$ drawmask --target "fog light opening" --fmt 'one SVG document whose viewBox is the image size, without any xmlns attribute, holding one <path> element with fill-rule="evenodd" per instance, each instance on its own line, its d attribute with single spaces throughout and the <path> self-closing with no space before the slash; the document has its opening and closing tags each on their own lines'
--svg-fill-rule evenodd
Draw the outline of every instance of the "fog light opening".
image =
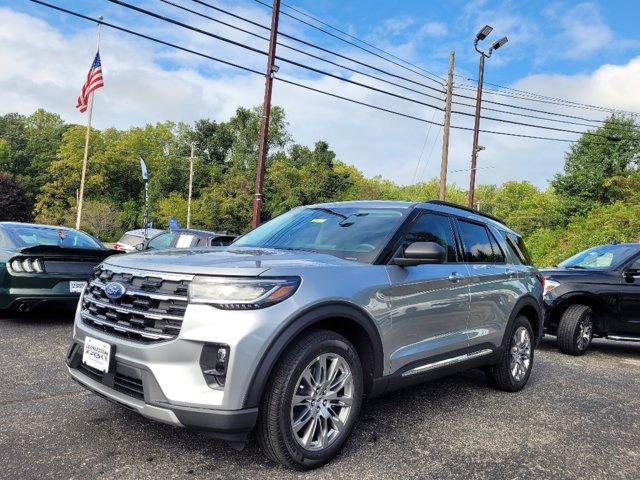
<svg viewBox="0 0 640 480">
<path fill-rule="evenodd" d="M 208 344 L 203 347 L 200 359 L 200 365 L 205 380 L 210 388 L 219 388 L 225 386 L 226 377 L 228 362 L 230 351 L 228 345 L 218 344 Z"/>
</svg>

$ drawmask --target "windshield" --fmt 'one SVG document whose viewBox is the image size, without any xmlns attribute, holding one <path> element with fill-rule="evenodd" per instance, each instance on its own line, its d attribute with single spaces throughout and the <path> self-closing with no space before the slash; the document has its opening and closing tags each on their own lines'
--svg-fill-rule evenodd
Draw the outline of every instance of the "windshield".
<svg viewBox="0 0 640 480">
<path fill-rule="evenodd" d="M 624 261 L 636 252 L 636 248 L 628 245 L 604 245 L 588 249 L 573 256 L 559 264 L 558 267 L 564 268 L 583 269 L 603 269 L 618 265 Z"/>
<path fill-rule="evenodd" d="M 401 209 L 381 208 L 358 208 L 336 207 L 328 208 L 311 207 L 292 210 L 266 223 L 237 240 L 233 245 L 240 246 L 312 251 L 330 254 L 342 258 L 372 264 L 406 216 L 407 211 Z"/>
<path fill-rule="evenodd" d="M 103 245 L 90 236 L 82 232 L 61 228 L 37 226 L 21 226 L 10 227 L 11 232 L 17 240 L 20 247 L 45 246 L 59 246 L 67 248 L 79 248 L 104 249 Z"/>
</svg>

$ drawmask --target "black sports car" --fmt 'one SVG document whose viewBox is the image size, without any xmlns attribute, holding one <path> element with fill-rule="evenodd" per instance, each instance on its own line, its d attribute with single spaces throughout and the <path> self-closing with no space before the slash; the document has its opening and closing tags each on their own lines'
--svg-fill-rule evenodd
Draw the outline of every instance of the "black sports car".
<svg viewBox="0 0 640 480">
<path fill-rule="evenodd" d="M 11 309 L 26 312 L 45 302 L 71 306 L 75 306 L 87 280 L 94 267 L 107 257 L 119 252 L 107 249 L 97 240 L 86 233 L 68 228 L 24 223 L 0 222 L 0 310 Z"/>
<path fill-rule="evenodd" d="M 541 273 L 545 280 L 544 291 L 545 313 L 545 332 L 557 336 L 558 346 L 565 353 L 573 355 L 581 355 L 585 353 L 594 336 L 615 340 L 634 341 L 640 342 L 640 243 L 621 243 L 592 247 L 566 260 L 553 269 L 542 269 Z"/>
</svg>

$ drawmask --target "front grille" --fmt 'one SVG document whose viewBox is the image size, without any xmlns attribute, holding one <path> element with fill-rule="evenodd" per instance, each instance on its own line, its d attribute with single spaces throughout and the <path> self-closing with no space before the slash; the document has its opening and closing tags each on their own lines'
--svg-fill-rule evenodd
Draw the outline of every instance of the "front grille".
<svg viewBox="0 0 640 480">
<path fill-rule="evenodd" d="M 138 399 L 144 400 L 144 392 L 142 380 L 116 372 L 114 379 L 113 389 L 120 392 Z M 78 366 L 79 371 L 96 381 L 102 383 L 103 379 L 103 373 L 83 363 Z"/>
<path fill-rule="evenodd" d="M 149 343 L 171 340 L 177 337 L 180 331 L 188 300 L 187 295 L 189 282 L 193 276 L 125 269 L 103 266 L 93 273 L 82 300 L 81 318 L 85 324 L 115 336 L 142 342 Z M 125 294 L 119 299 L 110 299 L 105 292 L 105 286 L 111 282 L 117 282 L 125 286 Z"/>
</svg>

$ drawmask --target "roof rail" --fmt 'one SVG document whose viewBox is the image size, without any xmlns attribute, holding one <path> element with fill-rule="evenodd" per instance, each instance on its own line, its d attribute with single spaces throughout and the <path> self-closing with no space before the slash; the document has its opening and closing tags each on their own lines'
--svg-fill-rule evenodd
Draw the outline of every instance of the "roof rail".
<svg viewBox="0 0 640 480">
<path fill-rule="evenodd" d="M 453 203 L 440 200 L 430 200 L 425 203 L 445 206 L 459 209 L 481 216 L 488 218 L 501 224 L 507 226 L 505 222 L 501 219 L 491 215 L 472 208 Z"/>
</svg>

